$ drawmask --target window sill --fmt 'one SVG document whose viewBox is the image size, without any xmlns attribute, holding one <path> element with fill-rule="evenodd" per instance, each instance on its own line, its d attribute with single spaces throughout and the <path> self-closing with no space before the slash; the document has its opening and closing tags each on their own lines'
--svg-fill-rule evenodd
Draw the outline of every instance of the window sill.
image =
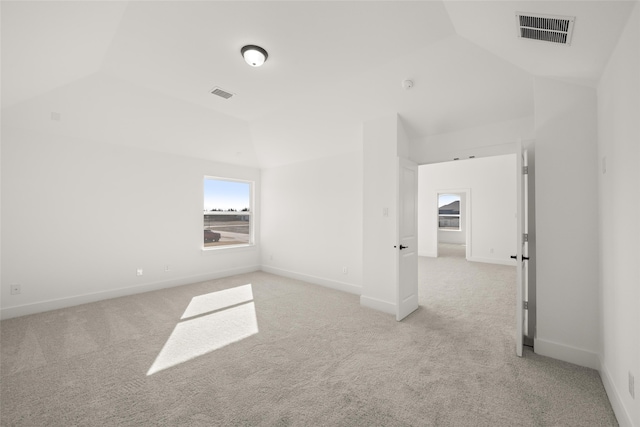
<svg viewBox="0 0 640 427">
<path fill-rule="evenodd" d="M 251 250 L 256 248 L 256 244 L 239 244 L 237 245 L 214 246 L 212 247 L 201 247 L 201 251 L 203 255 L 211 254 L 222 251 L 236 252 L 243 251 Z"/>
</svg>

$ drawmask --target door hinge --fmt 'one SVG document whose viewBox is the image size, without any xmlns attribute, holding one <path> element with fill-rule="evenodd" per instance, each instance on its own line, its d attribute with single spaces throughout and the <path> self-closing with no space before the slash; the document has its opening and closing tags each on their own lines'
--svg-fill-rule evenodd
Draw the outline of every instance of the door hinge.
<svg viewBox="0 0 640 427">
<path fill-rule="evenodd" d="M 523 308 L 526 310 L 528 310 L 528 301 L 523 301 Z"/>
<path fill-rule="evenodd" d="M 523 242 L 528 242 L 528 233 L 523 233 Z"/>
<path fill-rule="evenodd" d="M 528 166 L 523 166 L 523 175 L 528 175 Z"/>
</svg>

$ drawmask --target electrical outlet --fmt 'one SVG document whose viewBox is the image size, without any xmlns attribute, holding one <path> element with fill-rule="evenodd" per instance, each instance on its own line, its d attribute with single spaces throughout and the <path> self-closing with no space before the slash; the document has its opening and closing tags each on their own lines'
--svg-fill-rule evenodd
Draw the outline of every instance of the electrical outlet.
<svg viewBox="0 0 640 427">
<path fill-rule="evenodd" d="M 19 284 L 11 284 L 10 289 L 10 294 L 12 295 L 16 295 L 21 294 L 21 285 Z"/>
<path fill-rule="evenodd" d="M 347 268 L 346 266 L 342 268 L 342 273 L 346 275 L 347 273 L 348 275 L 348 266 Z"/>
<path fill-rule="evenodd" d="M 170 265 L 166 265 L 165 268 L 165 272 L 167 272 L 171 271 L 170 269 Z"/>
<path fill-rule="evenodd" d="M 137 268 L 137 276 L 142 276 L 143 274 L 143 269 L 139 268 L 138 270 Z"/>
<path fill-rule="evenodd" d="M 629 370 L 628 376 L 629 388 L 629 392 L 631 396 L 631 397 L 635 399 L 635 391 L 634 376 Z"/>
</svg>

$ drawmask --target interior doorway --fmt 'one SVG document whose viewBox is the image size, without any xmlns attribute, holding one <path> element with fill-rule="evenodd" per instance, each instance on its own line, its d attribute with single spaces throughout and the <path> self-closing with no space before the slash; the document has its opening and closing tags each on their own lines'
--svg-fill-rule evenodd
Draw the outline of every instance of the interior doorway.
<svg viewBox="0 0 640 427">
<path fill-rule="evenodd" d="M 431 167 L 439 168 L 446 179 L 428 185 L 428 194 L 425 195 L 424 180 L 420 178 L 419 191 L 422 197 L 430 200 L 425 213 L 425 203 L 420 203 L 419 216 L 422 220 L 419 233 L 422 245 L 419 250 L 419 255 L 439 259 L 441 250 L 447 251 L 443 258 L 451 258 L 449 245 L 464 245 L 466 262 L 471 261 L 470 265 L 481 266 L 502 265 L 509 268 L 489 269 L 482 274 L 493 272 L 503 278 L 505 274 L 514 276 L 510 287 L 514 288 L 516 263 L 510 256 L 516 253 L 517 241 L 517 192 L 518 174 L 517 155 L 509 153 L 496 156 L 424 165 L 420 168 Z M 439 209 L 447 204 L 442 200 L 443 195 L 460 196 L 459 205 L 460 213 L 456 214 L 455 204 L 443 212 Z M 446 274 L 449 280 L 461 270 L 459 264 Z M 514 303 L 518 304 L 515 294 L 506 310 L 513 316 Z M 451 261 L 443 259 L 436 265 L 442 267 Z M 457 234 L 458 240 L 448 238 L 442 239 L 442 234 L 448 234 L 450 238 Z M 460 239 L 460 233 L 467 222 L 464 239 Z M 460 224 L 456 226 L 453 215 L 459 215 Z M 462 172 L 467 166 L 473 171 L 467 175 Z M 428 236 L 424 236 L 424 228 L 429 228 Z M 447 221 L 440 221 L 441 216 L 448 216 Z M 514 318 L 511 331 L 516 323 Z"/>
</svg>

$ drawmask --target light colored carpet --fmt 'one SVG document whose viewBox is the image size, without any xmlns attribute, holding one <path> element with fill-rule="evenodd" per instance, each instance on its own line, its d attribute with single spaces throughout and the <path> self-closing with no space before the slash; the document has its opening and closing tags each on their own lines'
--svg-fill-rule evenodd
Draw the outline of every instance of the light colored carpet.
<svg viewBox="0 0 640 427">
<path fill-rule="evenodd" d="M 524 359 L 514 356 L 514 268 L 467 262 L 456 256 L 456 248 L 444 248 L 439 259 L 420 258 L 421 308 L 402 322 L 396 322 L 391 316 L 361 307 L 356 296 L 260 272 L 1 321 L 1 425 L 8 426 L 217 426 L 617 426 L 598 374 L 593 371 L 526 352 Z"/>
</svg>

